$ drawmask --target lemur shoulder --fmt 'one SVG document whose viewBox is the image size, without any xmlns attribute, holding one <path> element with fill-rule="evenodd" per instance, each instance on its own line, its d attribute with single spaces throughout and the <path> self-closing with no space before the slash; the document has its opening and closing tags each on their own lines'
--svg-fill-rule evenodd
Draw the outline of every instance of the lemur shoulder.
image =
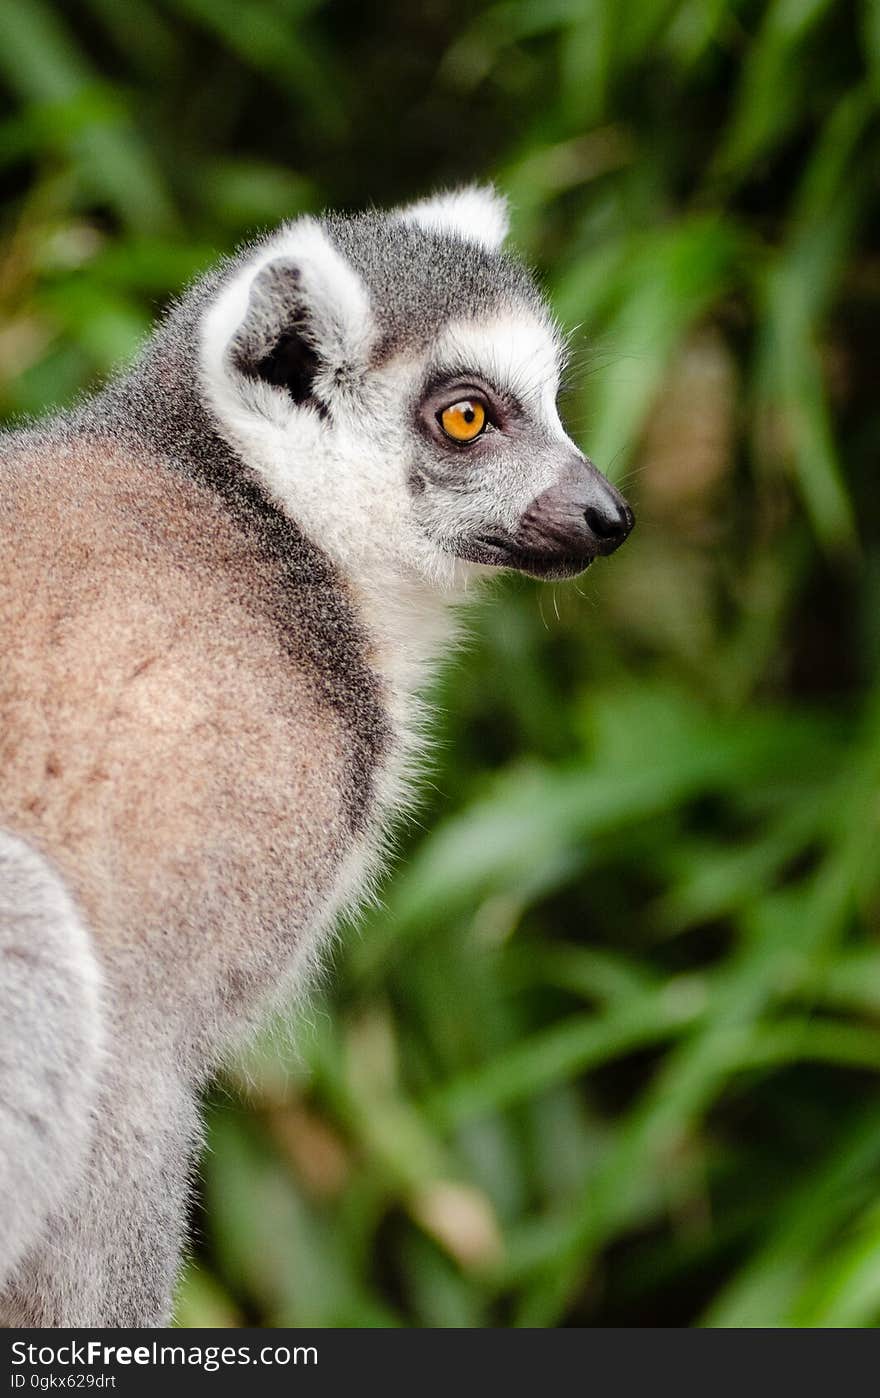
<svg viewBox="0 0 880 1398">
<path fill-rule="evenodd" d="M 527 271 L 502 251 L 507 213 L 493 190 L 470 187 L 386 214 L 298 219 L 241 252 L 196 283 L 165 316 L 132 369 L 78 408 L 2 438 L 0 491 L 0 1319 L 23 1326 L 167 1324 L 199 1139 L 197 1095 L 231 1041 L 257 1018 L 278 987 L 302 984 L 329 928 L 361 896 L 377 865 L 383 830 L 403 790 L 416 732 L 419 684 L 450 635 L 450 608 L 475 580 L 507 566 L 541 577 L 569 577 L 623 541 L 633 522 L 628 506 L 567 437 L 556 410 L 562 341 Z"/>
</svg>

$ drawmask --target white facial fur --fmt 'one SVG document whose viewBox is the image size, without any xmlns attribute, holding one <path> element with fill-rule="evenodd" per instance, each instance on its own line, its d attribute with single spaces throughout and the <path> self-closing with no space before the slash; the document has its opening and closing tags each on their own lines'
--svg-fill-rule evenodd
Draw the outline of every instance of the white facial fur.
<svg viewBox="0 0 880 1398">
<path fill-rule="evenodd" d="M 377 368 L 368 368 L 376 330 L 365 286 L 316 222 L 307 218 L 282 228 L 223 289 L 203 319 L 201 362 L 205 394 L 222 429 L 251 468 L 258 472 L 275 498 L 328 553 L 343 573 L 359 584 L 420 581 L 445 591 L 476 571 L 426 535 L 416 519 L 406 478 L 413 430 L 408 407 L 427 371 L 467 365 L 503 390 L 515 392 L 550 438 L 568 443 L 556 410 L 559 349 L 554 328 L 523 309 L 509 312 L 487 323 L 463 319 L 440 330 L 427 354 L 399 354 Z M 329 418 L 310 405 L 298 405 L 282 387 L 240 374 L 230 361 L 230 347 L 247 314 L 256 277 L 277 258 L 296 264 L 309 308 L 310 334 L 322 352 L 315 393 L 333 406 Z M 507 228 L 503 204 L 494 192 L 472 189 L 415 205 L 398 217 L 462 238 L 470 227 L 475 242 L 497 241 Z M 536 473 L 523 466 L 493 483 L 506 523 L 550 482 L 551 464 Z M 459 509 L 449 501 L 448 533 L 480 508 L 479 496 L 468 496 Z"/>
<path fill-rule="evenodd" d="M 464 363 L 479 365 L 485 377 L 503 391 L 509 391 L 527 408 L 539 434 L 577 454 L 577 450 L 560 421 L 556 400 L 559 389 L 559 342 L 549 325 L 523 315 L 500 317 L 486 324 L 464 321 L 449 326 L 438 342 L 431 359 L 440 370 Z M 488 497 L 493 499 L 498 521 L 512 530 L 529 503 L 554 483 L 559 463 L 553 452 L 529 454 L 482 467 L 483 492 L 475 496 L 463 496 L 450 503 L 449 522 L 453 537 L 469 522 L 477 525 Z"/>
</svg>

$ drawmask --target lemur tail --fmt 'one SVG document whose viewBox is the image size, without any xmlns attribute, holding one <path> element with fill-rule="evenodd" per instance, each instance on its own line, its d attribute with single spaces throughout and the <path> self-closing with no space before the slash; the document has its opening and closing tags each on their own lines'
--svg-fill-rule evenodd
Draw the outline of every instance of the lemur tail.
<svg viewBox="0 0 880 1398">
<path fill-rule="evenodd" d="M 18 838 L 0 829 L 0 1294 L 13 1268 L 37 1245 L 46 1220 L 68 1197 L 82 1171 L 89 1144 L 103 1038 L 98 967 L 87 932 L 65 888 L 46 860 Z"/>
</svg>

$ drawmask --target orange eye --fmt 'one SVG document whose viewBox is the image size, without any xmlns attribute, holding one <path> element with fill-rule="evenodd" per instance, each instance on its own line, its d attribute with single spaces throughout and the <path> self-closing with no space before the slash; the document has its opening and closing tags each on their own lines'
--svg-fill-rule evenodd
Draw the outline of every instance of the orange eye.
<svg viewBox="0 0 880 1398">
<path fill-rule="evenodd" d="M 457 402 L 444 409 L 438 416 L 441 426 L 448 437 L 455 441 L 462 442 L 472 441 L 484 430 L 487 420 L 486 409 L 477 399 L 466 399 Z"/>
</svg>

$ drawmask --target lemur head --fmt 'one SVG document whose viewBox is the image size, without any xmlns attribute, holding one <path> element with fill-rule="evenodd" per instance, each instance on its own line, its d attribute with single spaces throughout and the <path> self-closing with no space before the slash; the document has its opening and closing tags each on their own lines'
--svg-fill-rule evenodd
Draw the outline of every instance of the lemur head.
<svg viewBox="0 0 880 1398">
<path fill-rule="evenodd" d="M 528 273 L 500 249 L 508 227 L 505 206 L 493 190 L 473 186 L 385 214 L 300 219 L 284 227 L 230 264 L 202 318 L 199 361 L 203 390 L 218 427 L 277 500 L 343 569 L 414 575 L 447 589 L 472 571 L 506 567 L 553 579 L 573 575 L 622 544 L 634 522 L 629 506 L 565 434 L 556 407 L 563 347 L 554 321 Z"/>
</svg>

